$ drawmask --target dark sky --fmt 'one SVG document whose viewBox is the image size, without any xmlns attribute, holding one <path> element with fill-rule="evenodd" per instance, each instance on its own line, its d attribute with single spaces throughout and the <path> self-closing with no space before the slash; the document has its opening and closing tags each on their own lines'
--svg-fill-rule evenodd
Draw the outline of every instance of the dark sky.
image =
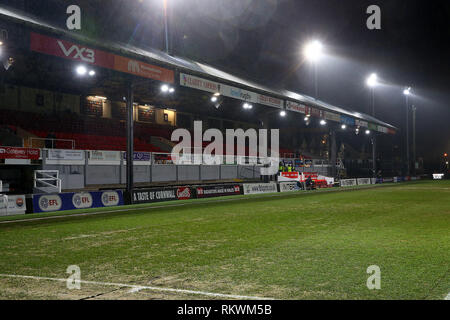
<svg viewBox="0 0 450 320">
<path fill-rule="evenodd" d="M 446 151 L 450 153 L 450 110 L 449 102 L 450 68 L 450 0 L 419 1 L 413 0 L 366 1 L 362 0 L 168 0 L 171 7 L 170 26 L 173 53 L 202 61 L 267 85 L 288 89 L 301 93 L 313 95 L 312 67 L 303 59 L 302 48 L 309 39 L 319 39 L 324 43 L 326 55 L 319 63 L 319 99 L 346 108 L 369 113 L 370 92 L 363 82 L 369 73 L 376 72 L 383 81 L 383 85 L 376 89 L 376 116 L 402 129 L 405 125 L 405 100 L 402 94 L 405 85 L 414 87 L 415 96 L 413 102 L 417 109 L 417 134 L 418 156 L 438 157 Z M 163 0 L 72 0 L 68 1 L 46 0 L 35 1 L 19 0 L 2 0 L 1 2 L 24 8 L 47 21 L 65 26 L 65 9 L 70 4 L 79 4 L 83 11 L 83 33 L 96 37 L 122 41 L 145 47 L 164 48 L 162 6 Z M 366 8 L 372 4 L 379 5 L 382 11 L 382 30 L 372 31 L 366 28 Z"/>
</svg>

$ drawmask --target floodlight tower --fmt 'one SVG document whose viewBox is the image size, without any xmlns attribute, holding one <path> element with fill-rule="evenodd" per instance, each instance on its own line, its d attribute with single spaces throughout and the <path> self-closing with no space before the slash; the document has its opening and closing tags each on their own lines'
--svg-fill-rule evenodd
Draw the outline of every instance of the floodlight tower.
<svg viewBox="0 0 450 320">
<path fill-rule="evenodd" d="M 323 53 L 323 46 L 321 42 L 317 40 L 314 40 L 306 45 L 304 48 L 304 54 L 307 60 L 311 62 L 313 64 L 314 70 L 314 78 L 315 94 L 315 98 L 318 99 L 318 81 L 317 66 L 318 62 L 321 58 Z"/>
<path fill-rule="evenodd" d="M 378 77 L 376 73 L 373 73 L 367 78 L 366 83 L 369 88 L 370 88 L 371 92 L 371 100 L 372 116 L 375 117 L 375 87 L 378 86 Z M 372 168 L 372 174 L 373 178 L 376 178 L 377 174 L 376 159 L 376 131 L 374 131 L 371 139 L 372 143 L 372 159 L 373 163 Z M 366 134 L 370 134 L 370 133 L 369 129 L 366 133 Z"/>
<path fill-rule="evenodd" d="M 406 175 L 408 176 L 410 173 L 410 160 L 409 141 L 409 96 L 411 95 L 411 91 L 412 91 L 411 87 L 408 87 L 404 89 L 403 94 L 405 95 L 406 107 L 406 133 L 405 131 L 406 137 Z"/>
</svg>

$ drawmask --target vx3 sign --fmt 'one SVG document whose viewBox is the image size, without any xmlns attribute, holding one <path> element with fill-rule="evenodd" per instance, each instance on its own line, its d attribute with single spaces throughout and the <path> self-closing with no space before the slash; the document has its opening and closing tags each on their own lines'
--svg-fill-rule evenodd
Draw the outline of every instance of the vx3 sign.
<svg viewBox="0 0 450 320">
<path fill-rule="evenodd" d="M 85 62 L 91 63 L 95 63 L 95 52 L 91 49 L 83 47 L 80 47 L 74 44 L 70 47 L 67 49 L 63 43 L 61 42 L 63 41 L 58 40 L 57 42 L 59 46 L 63 52 L 65 56 L 74 59 L 78 59 Z M 72 54 L 75 52 L 74 56 Z"/>
</svg>

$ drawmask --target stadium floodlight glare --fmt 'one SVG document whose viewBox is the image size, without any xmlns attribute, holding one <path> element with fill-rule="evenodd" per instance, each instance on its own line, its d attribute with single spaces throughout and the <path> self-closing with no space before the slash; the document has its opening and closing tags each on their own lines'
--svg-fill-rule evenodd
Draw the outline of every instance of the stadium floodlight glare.
<svg viewBox="0 0 450 320">
<path fill-rule="evenodd" d="M 365 133 L 367 135 L 368 135 L 372 132 L 370 130 L 366 130 Z"/>
<path fill-rule="evenodd" d="M 217 96 L 213 96 L 212 98 L 211 96 L 211 102 L 217 102 L 218 99 Z"/>
<path fill-rule="evenodd" d="M 281 118 L 282 117 L 285 117 L 286 115 L 286 111 L 282 110 L 280 113 Z"/>
<path fill-rule="evenodd" d="M 253 108 L 253 106 L 251 104 L 245 103 L 243 104 L 243 108 L 249 110 Z"/>
<path fill-rule="evenodd" d="M 342 130 L 344 130 L 348 127 L 344 124 L 342 124 L 341 127 Z"/>
<path fill-rule="evenodd" d="M 409 96 L 411 93 L 411 87 L 408 87 L 404 89 L 403 93 L 405 96 Z"/>
<path fill-rule="evenodd" d="M 1 42 L 0 40 L 0 46 L 4 45 L 3 44 L 2 40 Z"/>
<path fill-rule="evenodd" d="M 169 90 L 169 86 L 165 84 L 161 86 L 161 91 L 164 92 L 168 92 Z"/>
<path fill-rule="evenodd" d="M 169 93 L 173 93 L 175 90 L 175 89 L 171 87 L 169 90 Z"/>
<path fill-rule="evenodd" d="M 92 71 L 89 71 L 89 76 L 92 76 L 90 77 L 95 76 L 96 72 L 94 70 L 90 70 Z"/>
<path fill-rule="evenodd" d="M 321 42 L 317 40 L 314 40 L 306 45 L 304 49 L 304 54 L 308 61 L 317 62 L 321 57 L 322 56 L 323 46 Z"/>
<path fill-rule="evenodd" d="M 324 126 L 328 123 L 326 121 L 322 119 L 320 122 L 320 125 Z"/>
<path fill-rule="evenodd" d="M 87 71 L 86 67 L 82 66 L 78 66 L 76 69 L 77 74 L 82 76 L 86 74 L 87 72 Z"/>
<path fill-rule="evenodd" d="M 377 74 L 373 73 L 367 78 L 366 82 L 369 87 L 374 87 L 378 85 L 378 78 Z"/>
</svg>

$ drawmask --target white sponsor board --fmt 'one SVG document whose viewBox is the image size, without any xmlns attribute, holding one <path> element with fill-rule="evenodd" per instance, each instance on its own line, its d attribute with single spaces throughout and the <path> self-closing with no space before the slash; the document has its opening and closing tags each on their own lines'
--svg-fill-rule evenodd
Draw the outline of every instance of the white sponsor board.
<svg viewBox="0 0 450 320">
<path fill-rule="evenodd" d="M 324 115 L 325 119 L 328 120 L 338 122 L 340 122 L 341 118 L 342 117 L 338 114 L 330 112 L 326 112 L 325 110 Z"/>
<path fill-rule="evenodd" d="M 296 112 L 304 114 L 306 113 L 306 106 L 301 104 L 289 101 L 286 101 L 286 109 L 290 111 Z"/>
<path fill-rule="evenodd" d="M 46 161 L 47 164 L 64 164 L 83 165 L 85 162 L 85 152 L 81 150 L 76 150 L 56 149 L 48 149 L 48 155 Z"/>
<path fill-rule="evenodd" d="M 299 191 L 300 189 L 297 184 L 297 182 L 282 182 L 278 185 L 280 185 L 280 192 L 288 192 Z"/>
<path fill-rule="evenodd" d="M 277 98 L 260 94 L 228 85 L 216 82 L 202 78 L 189 75 L 188 74 L 180 73 L 180 85 L 212 93 L 219 93 L 224 96 L 233 98 L 251 103 L 257 103 L 273 107 L 279 108 L 283 108 L 284 100 Z"/>
<path fill-rule="evenodd" d="M 12 215 L 25 214 L 26 208 L 26 206 L 25 195 L 0 195 L 0 216 Z"/>
<path fill-rule="evenodd" d="M 189 75 L 182 73 L 180 73 L 180 85 L 183 86 L 192 88 L 196 89 L 213 93 L 221 93 L 221 85 L 220 83 L 201 78 Z"/>
<path fill-rule="evenodd" d="M 436 180 L 442 180 L 444 178 L 444 174 L 440 173 L 438 174 L 433 174 L 433 179 Z"/>
<path fill-rule="evenodd" d="M 345 187 L 356 186 L 357 184 L 357 180 L 355 179 L 342 179 L 344 180 L 340 180 L 340 185 L 341 187 Z"/>
<path fill-rule="evenodd" d="M 360 120 L 356 119 L 358 120 L 355 120 L 355 121 L 356 126 L 365 127 L 363 128 L 368 128 L 368 122 Z"/>
<path fill-rule="evenodd" d="M 259 95 L 255 93 L 250 91 L 223 84 L 221 84 L 220 87 L 220 91 L 221 95 L 252 103 L 258 103 L 258 98 L 256 97 Z"/>
<path fill-rule="evenodd" d="M 257 99 L 257 103 L 277 108 L 283 108 L 283 106 L 284 100 L 277 98 L 276 98 L 269 96 L 258 94 Z"/>
<path fill-rule="evenodd" d="M 388 133 L 388 128 L 378 125 L 377 129 L 379 130 L 377 131 L 384 133 Z"/>
<path fill-rule="evenodd" d="M 376 178 L 371 178 L 371 184 L 376 184 L 377 180 Z"/>
<path fill-rule="evenodd" d="M 121 159 L 121 152 L 119 151 L 89 151 L 89 157 L 88 164 L 97 165 L 120 165 Z"/>
<path fill-rule="evenodd" d="M 244 192 L 244 194 L 257 194 L 270 193 L 274 193 L 278 192 L 276 183 L 263 183 L 261 184 L 243 184 Z"/>
<path fill-rule="evenodd" d="M 357 180 L 357 184 L 360 185 L 368 185 L 372 184 L 371 182 L 371 178 L 358 178 Z"/>
</svg>

